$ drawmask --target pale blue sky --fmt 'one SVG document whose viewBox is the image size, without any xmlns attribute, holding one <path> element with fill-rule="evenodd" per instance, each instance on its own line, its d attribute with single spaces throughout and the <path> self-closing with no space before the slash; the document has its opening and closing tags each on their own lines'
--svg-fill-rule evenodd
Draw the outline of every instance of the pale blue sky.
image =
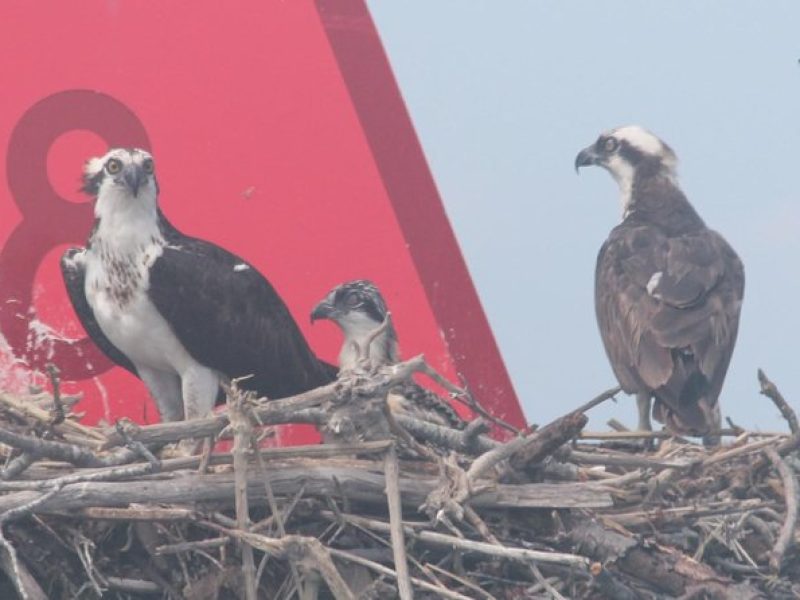
<svg viewBox="0 0 800 600">
<path fill-rule="evenodd" d="M 756 367 L 762 367 L 800 411 L 800 364 L 797 341 L 800 330 L 800 176 L 800 2 L 563 2 L 448 0 L 370 0 L 371 9 L 449 215 L 529 420 L 545 423 L 615 383 L 597 332 L 593 306 L 593 273 L 597 250 L 619 218 L 618 190 L 609 175 L 598 169 L 584 169 L 579 178 L 573 171 L 574 155 L 607 127 L 639 123 L 664 138 L 678 154 L 682 187 L 709 226 L 722 232 L 745 262 L 747 285 L 738 344 L 721 398 L 723 414 L 743 426 L 785 430 L 785 425 L 770 402 L 758 394 Z M 611 415 L 635 425 L 635 401 L 622 396 L 619 405 L 609 404 L 592 411 L 592 427 L 600 427 Z"/>
</svg>

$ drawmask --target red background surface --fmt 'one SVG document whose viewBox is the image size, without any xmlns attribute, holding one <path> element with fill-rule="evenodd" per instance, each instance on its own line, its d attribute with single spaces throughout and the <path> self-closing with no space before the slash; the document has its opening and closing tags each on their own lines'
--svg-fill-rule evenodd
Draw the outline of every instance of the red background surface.
<svg viewBox="0 0 800 600">
<path fill-rule="evenodd" d="M 263 272 L 283 297 L 318 355 L 334 362 L 342 337 L 330 322 L 309 326 L 309 310 L 334 285 L 352 278 L 371 278 L 382 290 L 393 313 L 404 356 L 424 352 L 434 367 L 453 379 L 460 372 L 485 404 L 516 425 L 523 425 L 522 414 L 454 238 L 374 28 L 363 3 L 356 0 L 213 2 L 140 3 L 92 0 L 80 3 L 12 2 L 0 4 L 0 83 L 0 151 L 6 156 L 0 165 L 0 327 L 19 360 L 10 373 L 7 351 L 1 385 L 26 383 L 25 372 L 50 360 L 61 366 L 66 380 L 93 375 L 72 385 L 86 394 L 81 406 L 90 422 L 124 416 L 151 423 L 158 417 L 141 382 L 121 369 L 113 368 L 90 344 L 64 342 L 84 337 L 63 291 L 57 260 L 67 245 L 83 245 L 92 223 L 89 199 L 77 192 L 83 162 L 114 145 L 145 145 L 154 153 L 164 213 L 182 232 L 213 241 L 241 255 Z M 35 339 L 30 335 L 29 322 L 35 316 L 56 333 Z M 36 270 L 33 288 L 25 281 Z"/>
</svg>

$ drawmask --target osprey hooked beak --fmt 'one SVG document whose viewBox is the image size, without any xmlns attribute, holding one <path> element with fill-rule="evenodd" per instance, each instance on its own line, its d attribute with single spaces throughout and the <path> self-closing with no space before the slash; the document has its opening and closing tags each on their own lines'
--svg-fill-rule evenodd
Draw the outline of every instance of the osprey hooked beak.
<svg viewBox="0 0 800 600">
<path fill-rule="evenodd" d="M 322 319 L 333 319 L 336 313 L 336 309 L 334 306 L 330 297 L 327 297 L 315 306 L 310 316 L 310 320 L 312 324 L 317 320 Z"/>
<path fill-rule="evenodd" d="M 147 178 L 147 175 L 141 165 L 133 164 L 129 164 L 124 167 L 123 174 L 123 179 L 126 185 L 131 191 L 135 197 L 138 197 L 138 191 Z"/>
<path fill-rule="evenodd" d="M 593 145 L 587 147 L 580 151 L 576 157 L 574 165 L 577 174 L 581 167 L 595 165 L 599 163 L 599 158 L 593 143 Z"/>
</svg>

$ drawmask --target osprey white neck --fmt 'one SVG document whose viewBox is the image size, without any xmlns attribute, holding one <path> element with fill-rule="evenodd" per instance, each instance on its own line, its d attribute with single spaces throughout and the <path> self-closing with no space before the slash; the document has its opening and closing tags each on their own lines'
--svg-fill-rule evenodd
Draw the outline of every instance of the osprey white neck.
<svg viewBox="0 0 800 600">
<path fill-rule="evenodd" d="M 115 248 L 121 251 L 134 251 L 153 243 L 164 243 L 159 227 L 156 194 L 148 190 L 143 190 L 136 197 L 124 188 L 116 186 L 101 189 L 95 205 L 95 216 L 98 220 L 98 227 L 92 239 L 102 242 L 105 246 Z"/>
<path fill-rule="evenodd" d="M 633 184 L 636 172 L 634 167 L 626 161 L 615 155 L 609 160 L 607 165 L 603 165 L 612 176 L 619 186 L 620 194 L 622 218 L 624 219 L 628 215 L 632 198 Z"/>
</svg>

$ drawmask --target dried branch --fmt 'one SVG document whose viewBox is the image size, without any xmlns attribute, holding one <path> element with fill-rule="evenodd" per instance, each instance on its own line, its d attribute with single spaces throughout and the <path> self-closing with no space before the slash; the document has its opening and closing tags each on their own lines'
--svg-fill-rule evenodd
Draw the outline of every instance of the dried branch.
<svg viewBox="0 0 800 600">
<path fill-rule="evenodd" d="M 226 537 L 216 538 L 191 542 L 184 542 L 159 546 L 155 550 L 156 555 L 175 554 L 195 550 L 202 550 L 221 547 L 230 544 L 230 539 Z"/>
<path fill-rule="evenodd" d="M 52 421 L 52 416 L 49 411 L 44 410 L 26 398 L 21 398 L 12 394 L 0 392 L 0 405 L 2 405 L 16 414 L 22 415 L 43 423 L 48 423 Z M 54 430 L 64 434 L 74 433 L 89 439 L 94 445 L 104 442 L 106 438 L 100 431 L 95 428 L 89 427 L 71 419 L 67 419 L 54 426 Z M 60 396 L 62 406 L 65 400 L 64 396 Z"/>
<path fill-rule="evenodd" d="M 777 407 L 788 424 L 792 434 L 797 435 L 800 431 L 800 426 L 795 412 L 786 401 L 776 386 L 766 375 L 761 369 L 758 369 L 758 379 L 761 386 L 760 393 L 770 398 Z"/>
<path fill-rule="evenodd" d="M 692 463 L 685 463 L 655 459 L 644 456 L 638 456 L 619 453 L 583 452 L 566 448 L 564 452 L 559 455 L 559 458 L 578 464 L 591 465 L 601 465 L 634 468 L 644 468 L 657 470 L 666 469 L 677 469 L 684 470 L 692 467 Z"/>
<path fill-rule="evenodd" d="M 246 411 L 245 404 L 250 401 L 248 395 L 239 391 L 235 379 L 228 390 L 227 401 L 231 427 L 234 433 L 233 462 L 235 478 L 234 482 L 235 506 L 237 527 L 242 531 L 248 531 L 250 526 L 249 508 L 247 490 L 248 481 L 247 472 L 248 465 L 247 454 L 250 447 L 253 433 L 252 426 Z M 248 544 L 242 541 L 241 548 L 243 560 L 242 569 L 246 600 L 257 600 L 254 557 L 252 547 Z"/>
<path fill-rule="evenodd" d="M 332 556 L 357 564 L 364 566 L 377 572 L 395 579 L 397 578 L 396 572 L 373 561 L 368 560 L 350 552 L 340 550 L 331 548 L 330 552 Z M 418 587 L 435 593 L 444 598 L 449 598 L 455 600 L 471 600 L 469 597 L 450 590 L 447 590 L 424 581 L 412 577 L 411 580 L 414 585 Z"/>
<path fill-rule="evenodd" d="M 47 600 L 47 595 L 25 565 L 20 560 L 15 549 L 0 531 L 0 568 L 6 575 L 13 584 L 19 596 L 24 600 Z"/>
<path fill-rule="evenodd" d="M 610 399 L 615 399 L 615 396 L 621 392 L 623 388 L 617 386 L 601 393 L 594 398 L 578 408 L 574 412 L 584 413 L 598 405 Z"/>
<path fill-rule="evenodd" d="M 360 358 L 356 362 L 362 366 L 370 364 L 369 363 L 372 342 L 389 328 L 391 324 L 391 312 L 387 311 L 383 320 L 380 325 L 371 331 L 364 342 L 363 347 L 354 342 L 357 347 L 357 354 Z"/>
<path fill-rule="evenodd" d="M 394 416 L 395 420 L 407 431 L 419 439 L 429 442 L 435 446 L 446 448 L 459 452 L 474 455 L 499 447 L 501 443 L 486 436 L 472 432 L 468 434 L 466 429 L 461 431 L 438 425 L 410 417 L 406 415 L 399 414 Z"/>
<path fill-rule="evenodd" d="M 64 406 L 61 399 L 60 386 L 60 370 L 52 363 L 46 364 L 46 370 L 52 386 L 53 414 L 49 427 L 51 428 L 64 422 L 66 417 Z"/>
<path fill-rule="evenodd" d="M 228 533 L 253 547 L 287 560 L 301 564 L 306 568 L 317 572 L 323 577 L 331 592 L 336 600 L 355 600 L 354 596 L 336 568 L 331 558 L 335 550 L 324 547 L 318 539 L 296 535 L 290 535 L 278 540 L 258 534 L 240 531 L 229 531 Z"/>
<path fill-rule="evenodd" d="M 784 489 L 786 512 L 785 520 L 780 530 L 780 534 L 773 547 L 769 561 L 771 570 L 776 574 L 780 572 L 784 555 L 792 543 L 796 528 L 798 516 L 798 499 L 800 495 L 800 486 L 793 471 L 773 448 L 765 448 L 764 452 L 780 475 Z"/>
<path fill-rule="evenodd" d="M 424 543 L 447 548 L 455 548 L 468 552 L 474 552 L 496 558 L 505 558 L 524 563 L 531 563 L 536 562 L 565 565 L 576 567 L 588 567 L 590 561 L 583 556 L 558 552 L 541 551 L 504 546 L 495 544 L 470 540 L 423 529 L 423 524 L 414 525 L 406 523 L 404 527 L 405 533 L 409 538 Z M 349 514 L 339 516 L 329 511 L 321 511 L 320 515 L 334 522 L 342 517 L 347 521 L 365 528 L 386 533 L 391 533 L 391 525 L 385 522 L 360 516 Z"/>
<path fill-rule="evenodd" d="M 48 440 L 18 434 L 0 426 L 0 442 L 19 449 L 31 454 L 37 458 L 45 458 L 67 462 L 76 466 L 87 467 L 101 467 L 129 462 L 136 457 L 136 453 L 125 450 L 115 453 L 111 453 L 102 458 L 90 450 L 75 444 Z"/>
<path fill-rule="evenodd" d="M 432 379 L 441 385 L 450 392 L 452 398 L 458 401 L 471 410 L 475 414 L 498 427 L 507 431 L 516 436 L 521 433 L 519 428 L 515 427 L 506 421 L 486 410 L 483 406 L 474 396 L 469 388 L 462 379 L 462 388 L 455 387 L 447 380 L 432 369 L 427 373 Z"/>
<path fill-rule="evenodd" d="M 386 491 L 390 525 L 391 540 L 398 583 L 399 593 L 401 600 L 413 600 L 413 590 L 411 584 L 402 525 L 402 506 L 400 494 L 398 461 L 394 447 L 390 447 L 386 454 L 385 463 Z"/>
</svg>

